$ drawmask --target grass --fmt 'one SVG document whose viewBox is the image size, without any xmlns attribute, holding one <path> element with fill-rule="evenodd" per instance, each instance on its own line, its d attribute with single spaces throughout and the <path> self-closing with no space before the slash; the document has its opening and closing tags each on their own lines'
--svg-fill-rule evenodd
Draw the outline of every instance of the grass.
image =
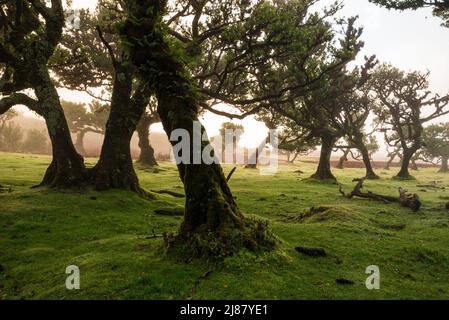
<svg viewBox="0 0 449 320">
<path fill-rule="evenodd" d="M 382 179 L 365 183 L 368 190 L 395 195 L 399 186 L 405 187 L 410 191 L 420 193 L 424 206 L 418 214 L 394 204 L 388 205 L 360 199 L 347 200 L 339 194 L 337 185 L 307 179 L 313 172 L 314 164 L 299 162 L 294 166 L 284 167 L 274 176 L 260 176 L 257 170 L 238 169 L 229 183 L 243 212 L 269 221 L 272 229 L 282 242 L 276 251 L 259 255 L 244 251 L 238 255 L 218 262 L 197 261 L 179 261 L 176 257 L 163 255 L 161 238 L 151 239 L 153 231 L 157 234 L 176 231 L 181 221 L 179 217 L 156 216 L 153 212 L 155 208 L 181 206 L 184 200 L 158 194 L 157 201 L 146 201 L 129 192 L 59 191 L 29 188 L 40 180 L 50 159 L 46 157 L 0 153 L 0 183 L 6 192 L 0 193 L 0 299 L 449 299 L 449 212 L 444 206 L 449 200 L 449 175 L 439 174 L 436 169 L 423 169 L 414 173 L 416 180 L 399 181 L 392 178 L 396 170 L 378 172 Z M 182 186 L 175 166 L 164 162 L 160 173 L 138 172 L 143 187 L 147 189 L 170 189 L 182 193 Z M 65 268 L 70 265 L 78 265 L 81 272 L 81 290 L 70 291 L 65 288 Z M 365 269 L 371 265 L 379 266 L 381 274 L 381 290 L 367 290 Z M 364 175 L 361 169 L 333 170 L 347 192 L 353 187 L 352 179 Z M 314 258 L 302 255 L 293 249 L 298 246 L 325 248 L 328 257 Z M 446 189 L 418 187 L 438 180 Z M 354 281 L 353 285 L 338 285 L 335 280 L 341 278 Z M 208 271 L 212 271 L 208 277 L 200 277 Z M 299 169 L 306 173 L 300 175 L 294 172 Z M 224 167 L 227 173 L 232 167 Z"/>
</svg>

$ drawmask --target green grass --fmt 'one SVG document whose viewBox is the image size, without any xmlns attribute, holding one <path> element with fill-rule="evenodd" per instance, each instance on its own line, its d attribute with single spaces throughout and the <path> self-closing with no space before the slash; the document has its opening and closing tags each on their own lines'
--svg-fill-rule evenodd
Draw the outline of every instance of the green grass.
<svg viewBox="0 0 449 320">
<path fill-rule="evenodd" d="M 0 153 L 0 183 L 4 189 L 12 188 L 12 192 L 0 192 L 0 299 L 308 299 L 449 299 L 449 212 L 443 207 L 449 200 L 449 175 L 438 174 L 436 169 L 424 169 L 414 173 L 418 180 L 398 181 L 391 178 L 395 172 L 378 170 L 382 180 L 365 183 L 368 190 L 396 195 L 399 185 L 420 194 L 424 205 L 420 212 L 416 213 L 394 204 L 388 205 L 360 199 L 347 200 L 339 194 L 337 185 L 329 183 L 322 184 L 306 178 L 313 172 L 314 164 L 298 162 L 295 166 L 281 168 L 276 176 L 260 176 L 257 170 L 237 169 L 230 184 L 243 213 L 270 220 L 271 227 L 282 242 L 276 251 L 258 256 L 246 251 L 220 262 L 184 261 L 163 254 L 160 238 L 149 239 L 153 229 L 157 234 L 176 231 L 181 221 L 180 217 L 161 217 L 153 214 L 155 208 L 181 206 L 184 200 L 158 194 L 157 201 L 146 201 L 129 192 L 59 191 L 29 188 L 39 182 L 50 160 L 46 157 Z M 161 173 L 138 171 L 142 186 L 148 189 L 169 189 L 182 192 L 182 186 L 174 165 L 164 163 Z M 65 268 L 72 264 L 81 267 L 81 290 L 69 291 L 65 289 Z M 381 289 L 370 291 L 365 288 L 365 268 L 370 265 L 379 265 L 381 273 Z M 334 170 L 347 192 L 353 187 L 352 178 L 363 176 L 363 170 L 355 169 Z M 298 253 L 293 249 L 298 246 L 321 247 L 327 251 L 328 257 L 312 258 Z M 417 187 L 438 180 L 447 190 Z M 339 277 L 354 281 L 355 285 L 340 285 L 335 282 Z M 324 206 L 324 212 L 309 215 L 312 206 Z M 212 271 L 206 279 L 196 280 L 207 271 Z M 300 169 L 306 173 L 301 175 L 293 171 Z"/>
</svg>

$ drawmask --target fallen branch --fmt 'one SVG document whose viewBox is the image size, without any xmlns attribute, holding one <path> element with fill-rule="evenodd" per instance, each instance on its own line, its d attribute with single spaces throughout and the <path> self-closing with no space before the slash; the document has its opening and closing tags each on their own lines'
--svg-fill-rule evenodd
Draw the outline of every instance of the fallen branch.
<svg viewBox="0 0 449 320">
<path fill-rule="evenodd" d="M 388 204 L 393 203 L 398 203 L 405 207 L 412 209 L 414 211 L 418 211 L 421 206 L 421 202 L 417 194 L 411 194 L 405 189 L 399 187 L 399 197 L 388 196 L 384 195 L 376 194 L 370 191 L 362 192 L 364 182 L 365 178 L 353 180 L 358 182 L 357 183 L 352 192 L 347 194 L 344 192 L 341 185 L 339 189 L 340 193 L 345 197 L 349 199 L 356 197 L 368 199 L 372 199 L 378 201 Z"/>
<path fill-rule="evenodd" d="M 181 198 L 185 198 L 185 195 L 183 194 L 178 193 L 168 190 L 151 190 L 151 192 L 158 194 L 166 194 L 170 195 L 174 197 Z"/>
<path fill-rule="evenodd" d="M 232 177 L 232 176 L 236 170 L 237 168 L 238 167 L 234 167 L 230 172 L 227 177 L 226 179 L 228 183 Z"/>
<path fill-rule="evenodd" d="M 169 209 L 158 209 L 154 210 L 154 213 L 158 215 L 171 216 L 183 216 L 184 214 L 184 208 L 171 208 Z"/>
</svg>

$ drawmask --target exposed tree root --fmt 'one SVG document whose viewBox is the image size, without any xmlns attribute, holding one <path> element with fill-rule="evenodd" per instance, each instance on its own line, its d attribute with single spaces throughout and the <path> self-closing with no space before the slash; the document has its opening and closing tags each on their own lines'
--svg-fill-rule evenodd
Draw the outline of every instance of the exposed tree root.
<svg viewBox="0 0 449 320">
<path fill-rule="evenodd" d="M 183 216 L 184 214 L 184 208 L 170 208 L 168 209 L 158 209 L 154 210 L 154 213 L 158 215 L 173 216 Z"/>
<path fill-rule="evenodd" d="M 354 197 L 358 197 L 367 199 L 371 199 L 382 202 L 387 204 L 394 203 L 398 203 L 405 207 L 412 209 L 414 211 L 418 211 L 421 206 L 421 202 L 417 194 L 411 194 L 406 190 L 402 188 L 399 188 L 399 197 L 395 197 L 376 194 L 370 191 L 366 192 L 362 192 L 364 182 L 365 178 L 353 180 L 358 182 L 357 183 L 352 192 L 347 194 L 343 190 L 340 184 L 340 192 L 345 198 L 351 199 Z"/>
<path fill-rule="evenodd" d="M 177 253 L 185 254 L 189 257 L 199 258 L 200 257 L 221 258 L 231 256 L 243 248 L 253 251 L 259 251 L 272 250 L 279 241 L 272 233 L 268 226 L 268 222 L 244 217 L 239 228 L 232 226 L 222 226 L 217 230 L 203 229 L 205 230 L 198 230 L 194 233 L 184 234 L 180 233 L 176 235 L 172 234 L 165 234 L 164 241 L 167 252 L 175 250 Z"/>
<path fill-rule="evenodd" d="M 185 198 L 185 196 L 186 195 L 182 194 L 168 190 L 164 190 L 166 189 L 162 190 L 151 190 L 151 192 L 158 194 L 167 194 L 177 198 Z"/>
</svg>

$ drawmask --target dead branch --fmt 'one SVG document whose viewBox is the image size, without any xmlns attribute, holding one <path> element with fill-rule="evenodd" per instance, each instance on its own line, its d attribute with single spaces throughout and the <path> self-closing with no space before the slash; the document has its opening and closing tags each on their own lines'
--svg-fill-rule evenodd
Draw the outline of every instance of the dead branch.
<svg viewBox="0 0 449 320">
<path fill-rule="evenodd" d="M 345 197 L 349 199 L 356 197 L 368 199 L 372 199 L 378 201 L 388 204 L 393 203 L 398 203 L 405 207 L 412 209 L 414 211 L 418 211 L 421 206 L 421 202 L 417 194 L 411 194 L 405 189 L 399 187 L 399 197 L 388 196 L 384 195 L 377 194 L 369 191 L 365 192 L 362 191 L 365 178 L 360 179 L 356 179 L 353 181 L 358 181 L 352 192 L 346 194 L 343 190 L 342 186 L 340 184 L 339 192 Z"/>
<path fill-rule="evenodd" d="M 177 198 L 185 198 L 185 195 L 183 194 L 178 193 L 168 190 L 151 190 L 151 192 L 158 194 L 167 194 Z"/>
<path fill-rule="evenodd" d="M 237 168 L 238 167 L 234 167 L 230 172 L 227 177 L 226 179 L 228 183 L 232 177 L 232 176 L 236 170 Z"/>
</svg>

